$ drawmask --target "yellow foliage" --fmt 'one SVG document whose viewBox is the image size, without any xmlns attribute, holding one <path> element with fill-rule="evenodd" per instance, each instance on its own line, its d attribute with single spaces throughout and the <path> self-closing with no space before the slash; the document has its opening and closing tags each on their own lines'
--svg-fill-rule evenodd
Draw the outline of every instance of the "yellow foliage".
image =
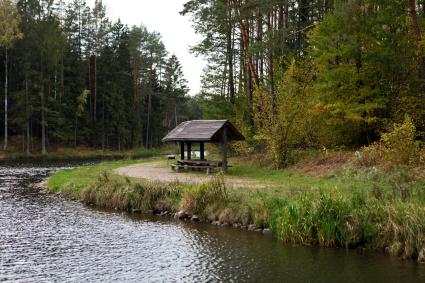
<svg viewBox="0 0 425 283">
<path fill-rule="evenodd" d="M 270 157 L 274 162 L 275 167 L 279 168 L 287 165 L 289 153 L 295 146 L 303 144 L 308 137 L 307 130 L 311 121 L 312 113 L 310 112 L 315 111 L 314 105 L 310 105 L 312 101 L 307 88 L 313 77 L 311 65 L 306 62 L 298 65 L 293 62 L 277 84 L 276 93 L 274 100 L 268 89 L 258 89 L 256 92 L 256 101 L 259 108 L 255 117 L 258 130 L 255 138 L 267 145 Z"/>
<path fill-rule="evenodd" d="M 415 140 L 416 130 L 415 126 L 410 117 L 406 117 L 403 123 L 399 124 L 394 124 L 393 128 L 387 133 L 382 134 L 381 139 L 369 146 L 362 149 L 363 155 L 360 160 L 361 164 L 366 166 L 381 165 L 387 167 L 392 167 L 400 165 L 404 165 L 413 166 L 423 162 L 421 155 L 420 143 Z"/>
</svg>

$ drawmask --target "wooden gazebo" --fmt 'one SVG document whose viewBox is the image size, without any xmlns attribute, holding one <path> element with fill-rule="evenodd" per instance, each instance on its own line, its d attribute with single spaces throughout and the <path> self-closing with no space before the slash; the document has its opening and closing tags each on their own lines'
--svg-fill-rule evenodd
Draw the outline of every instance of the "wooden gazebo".
<svg viewBox="0 0 425 283">
<path fill-rule="evenodd" d="M 208 142 L 215 143 L 220 143 L 222 147 L 222 157 L 221 166 L 225 172 L 227 169 L 227 154 L 228 142 L 233 141 L 240 141 L 245 139 L 243 135 L 238 131 L 234 125 L 227 120 L 193 120 L 184 122 L 179 125 L 166 135 L 162 140 L 164 142 L 173 142 L 180 143 L 180 150 L 181 160 L 185 160 L 185 144 L 187 149 L 187 160 L 192 160 L 192 145 L 195 143 L 199 143 L 200 147 L 200 161 L 205 161 L 205 156 L 204 143 Z"/>
</svg>

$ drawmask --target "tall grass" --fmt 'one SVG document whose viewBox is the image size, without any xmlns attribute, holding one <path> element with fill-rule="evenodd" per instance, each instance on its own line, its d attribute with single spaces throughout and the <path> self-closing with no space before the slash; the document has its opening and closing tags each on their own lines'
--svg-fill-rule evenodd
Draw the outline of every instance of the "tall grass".
<svg viewBox="0 0 425 283">
<path fill-rule="evenodd" d="M 425 206 L 421 203 L 405 201 L 400 198 L 380 198 L 370 197 L 364 193 L 347 194 L 338 190 L 316 193 L 304 193 L 298 196 L 286 199 L 271 208 L 272 214 L 271 226 L 277 237 L 287 242 L 330 247 L 339 247 L 354 248 L 359 246 L 374 250 L 384 250 L 404 258 L 417 258 L 421 261 L 425 261 Z"/>
<path fill-rule="evenodd" d="M 208 183 L 197 185 L 189 185 L 178 183 L 166 183 L 143 181 L 121 177 L 105 172 L 116 167 L 131 163 L 131 161 L 100 164 L 89 168 L 81 168 L 58 173 L 49 180 L 49 188 L 74 197 L 78 197 L 86 203 L 100 207 L 128 211 L 137 211 L 176 212 L 183 210 L 190 215 L 197 214 L 202 221 L 219 221 L 224 224 L 240 226 L 255 224 L 257 228 L 270 228 L 276 237 L 286 242 L 297 244 L 331 247 L 356 248 L 360 247 L 372 250 L 384 251 L 403 258 L 411 258 L 425 261 L 425 184 L 423 179 L 416 180 L 403 171 L 386 172 L 372 168 L 349 168 L 322 179 L 314 179 L 301 190 L 267 189 L 236 189 L 226 187 L 223 176 L 218 176 Z M 288 175 L 287 180 L 282 176 L 277 176 L 280 182 L 291 181 L 294 177 Z M 69 179 L 80 181 L 77 185 Z M 291 186 L 299 186 L 295 181 Z"/>
<path fill-rule="evenodd" d="M 86 203 L 95 205 L 99 207 L 115 209 L 124 211 L 139 210 L 168 211 L 174 211 L 178 209 L 181 198 L 183 187 L 177 183 L 170 184 L 155 182 L 132 182 L 127 178 L 120 177 L 113 175 L 103 174 L 95 183 L 81 191 L 80 196 L 81 200 Z"/>
<path fill-rule="evenodd" d="M 228 199 L 226 187 L 224 182 L 224 178 L 221 174 L 213 178 L 209 183 L 201 184 L 185 191 L 182 198 L 181 204 L 181 208 L 191 214 L 196 214 L 200 216 L 204 219 L 211 218 L 211 214 L 225 207 L 228 203 Z"/>
</svg>

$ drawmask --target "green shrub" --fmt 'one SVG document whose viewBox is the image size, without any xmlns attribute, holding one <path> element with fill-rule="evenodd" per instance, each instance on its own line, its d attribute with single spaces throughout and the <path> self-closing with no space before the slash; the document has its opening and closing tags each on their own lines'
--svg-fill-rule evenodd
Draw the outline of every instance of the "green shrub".
<svg viewBox="0 0 425 283">
<path fill-rule="evenodd" d="M 402 165 L 413 166 L 418 165 L 421 161 L 421 155 L 420 142 L 415 141 L 416 129 L 410 117 L 406 117 L 403 123 L 399 124 L 394 124 L 391 130 L 387 133 L 382 134 L 381 139 L 369 146 L 362 149 L 363 154 L 359 159 L 360 165 L 369 166 L 381 165 L 387 168 L 391 168 Z"/>
</svg>

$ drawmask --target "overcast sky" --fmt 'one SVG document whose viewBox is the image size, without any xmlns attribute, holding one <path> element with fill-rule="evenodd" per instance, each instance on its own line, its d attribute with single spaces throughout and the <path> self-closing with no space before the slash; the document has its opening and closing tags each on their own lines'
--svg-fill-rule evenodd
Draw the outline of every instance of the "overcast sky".
<svg viewBox="0 0 425 283">
<path fill-rule="evenodd" d="M 182 16 L 178 13 L 183 9 L 183 4 L 188 0 L 102 0 L 107 7 L 108 16 L 114 20 L 120 18 L 122 22 L 130 26 L 144 24 L 149 31 L 156 31 L 160 33 L 167 50 L 172 54 L 174 53 L 182 64 L 185 77 L 189 82 L 190 94 L 192 95 L 197 94 L 200 89 L 200 77 L 205 64 L 201 58 L 197 58 L 189 52 L 189 48 L 199 41 L 199 37 L 195 34 L 188 16 Z M 87 3 L 92 7 L 95 0 L 88 0 Z"/>
</svg>

